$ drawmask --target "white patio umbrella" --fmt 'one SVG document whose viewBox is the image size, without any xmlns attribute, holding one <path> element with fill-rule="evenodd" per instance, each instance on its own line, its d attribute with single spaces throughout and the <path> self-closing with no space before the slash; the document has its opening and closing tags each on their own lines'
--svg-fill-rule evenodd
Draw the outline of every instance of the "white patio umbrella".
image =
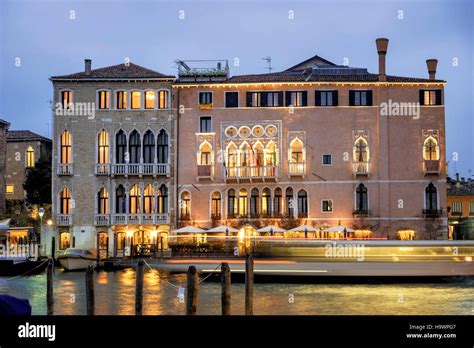
<svg viewBox="0 0 474 348">
<path fill-rule="evenodd" d="M 305 234 L 305 238 L 307 238 L 307 232 L 315 232 L 319 230 L 315 228 L 304 224 L 289 230 L 289 232 L 304 232 Z"/>
<path fill-rule="evenodd" d="M 265 233 L 268 232 L 272 235 L 276 232 L 285 232 L 286 230 L 279 227 L 272 225 L 270 225 L 263 228 L 257 230 L 257 232 L 261 233 Z"/>
<path fill-rule="evenodd" d="M 207 230 L 207 233 L 227 233 L 234 232 L 232 233 L 238 232 L 238 229 L 229 226 L 221 225 L 214 228 Z"/>
<path fill-rule="evenodd" d="M 187 226 L 173 231 L 175 233 L 206 233 L 207 231 L 203 229 L 197 227 L 191 226 Z"/>
<path fill-rule="evenodd" d="M 323 232 L 344 232 L 344 229 L 347 232 L 353 232 L 356 231 L 350 228 L 351 227 L 346 227 L 341 225 L 337 225 L 323 230 Z"/>
<path fill-rule="evenodd" d="M 0 223 L 0 231 L 4 230 L 8 230 L 9 228 L 10 219 L 4 219 L 6 220 L 1 220 Z"/>
</svg>

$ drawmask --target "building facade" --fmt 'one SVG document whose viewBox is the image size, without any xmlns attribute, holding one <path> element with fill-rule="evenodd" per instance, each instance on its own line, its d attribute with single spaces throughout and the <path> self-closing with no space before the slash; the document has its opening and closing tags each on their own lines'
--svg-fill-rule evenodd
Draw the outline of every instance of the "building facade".
<svg viewBox="0 0 474 348">
<path fill-rule="evenodd" d="M 10 123 L 0 118 L 0 214 L 4 214 L 6 206 L 5 204 L 6 186 L 6 153 L 7 149 L 6 134 L 10 125 Z"/>
<path fill-rule="evenodd" d="M 98 242 L 99 249 L 120 254 L 129 246 L 137 252 L 147 252 L 152 244 L 160 241 L 160 235 L 169 233 L 170 223 L 174 220 L 173 181 L 174 162 L 173 147 L 174 118 L 171 107 L 171 85 L 175 78 L 131 63 L 121 64 L 105 68 L 93 69 L 91 60 L 85 60 L 84 72 L 51 78 L 54 89 L 53 199 L 54 230 L 49 241 L 43 242 L 49 246 L 53 236 L 56 249 L 64 249 L 70 246 L 81 247 L 95 247 Z"/>
<path fill-rule="evenodd" d="M 25 198 L 26 194 L 22 186 L 26 180 L 27 170 L 35 167 L 35 165 L 42 156 L 46 156 L 50 157 L 52 149 L 52 140 L 27 130 L 9 130 L 7 133 L 7 148 L 6 171 L 6 199 L 15 200 L 21 200 Z"/>
<path fill-rule="evenodd" d="M 461 179 L 457 173 L 455 180 L 448 177 L 447 181 L 448 191 L 447 195 L 448 205 L 449 239 L 474 239 L 474 180 L 462 178 Z"/>
<path fill-rule="evenodd" d="M 317 55 L 282 72 L 254 75 L 230 76 L 226 61 L 206 69 L 193 69 L 188 62 L 180 62 L 179 76 L 174 86 L 178 122 L 177 129 L 177 205 L 179 226 L 191 225 L 207 228 L 221 224 L 242 228 L 253 234 L 258 227 L 273 225 L 289 228 L 305 223 L 321 229 L 340 224 L 357 230 L 350 236 L 398 239 L 447 239 L 444 81 L 435 78 L 437 60 L 427 60 L 429 78 L 414 78 L 387 75 L 385 65 L 388 39 L 377 39 L 379 74 L 370 73 L 365 69 L 337 65 Z M 315 235 L 320 238 L 337 238 L 337 235 L 320 232 Z"/>
</svg>

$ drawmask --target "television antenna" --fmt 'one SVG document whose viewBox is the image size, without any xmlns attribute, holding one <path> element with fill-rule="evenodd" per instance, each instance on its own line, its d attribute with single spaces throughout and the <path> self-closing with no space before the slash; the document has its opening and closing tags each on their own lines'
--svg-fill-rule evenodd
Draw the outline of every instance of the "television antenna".
<svg viewBox="0 0 474 348">
<path fill-rule="evenodd" d="M 268 68 L 268 71 L 270 74 L 272 69 L 273 71 L 273 67 L 271 65 L 271 60 L 272 60 L 270 56 L 266 56 L 268 57 L 262 58 L 261 59 L 266 61 L 268 65 L 267 70 Z"/>
</svg>

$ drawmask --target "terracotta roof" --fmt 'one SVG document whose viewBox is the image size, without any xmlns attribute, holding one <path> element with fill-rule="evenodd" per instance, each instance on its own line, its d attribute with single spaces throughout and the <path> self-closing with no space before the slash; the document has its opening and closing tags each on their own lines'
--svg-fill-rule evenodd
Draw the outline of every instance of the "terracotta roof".
<svg viewBox="0 0 474 348">
<path fill-rule="evenodd" d="M 10 124 L 9 122 L 2 119 L 0 119 L 0 124 L 2 124 L 6 126 L 7 128 L 11 125 Z"/>
<path fill-rule="evenodd" d="M 29 141 L 29 140 L 33 141 L 37 140 L 38 141 L 42 141 L 51 142 L 51 139 L 47 138 L 35 133 L 28 130 L 9 130 L 6 135 L 7 142 L 8 141 Z"/>
<path fill-rule="evenodd" d="M 127 67 L 124 63 L 102 68 L 92 69 L 88 76 L 84 71 L 72 74 L 59 76 L 52 76 L 51 80 L 70 79 L 85 79 L 83 80 L 92 79 L 90 80 L 97 79 L 174 79 L 174 76 L 166 75 L 150 69 L 145 68 L 136 64 L 130 62 Z"/>
</svg>

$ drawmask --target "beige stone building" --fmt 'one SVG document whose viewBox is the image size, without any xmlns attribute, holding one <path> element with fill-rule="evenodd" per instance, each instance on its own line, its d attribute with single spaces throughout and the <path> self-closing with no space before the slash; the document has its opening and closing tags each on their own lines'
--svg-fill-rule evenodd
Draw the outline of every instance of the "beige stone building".
<svg viewBox="0 0 474 348">
<path fill-rule="evenodd" d="M 429 77 L 423 78 L 393 76 L 386 73 L 387 39 L 378 39 L 376 43 L 379 67 L 378 73 L 369 73 L 366 69 L 337 65 L 316 55 L 282 72 L 239 76 L 230 76 L 226 62 L 220 62 L 208 69 L 193 69 L 190 62 L 181 62 L 179 76 L 173 87 L 176 95 L 175 106 L 179 109 L 177 169 L 179 224 L 209 228 L 220 223 L 240 228 L 240 234 L 255 234 L 257 228 L 269 225 L 281 226 L 286 229 L 305 223 L 318 229 L 311 236 L 317 238 L 340 238 L 343 233 L 322 231 L 339 225 L 356 230 L 348 236 L 399 239 L 447 239 L 444 81 L 435 78 L 437 60 L 427 60 Z"/>
<path fill-rule="evenodd" d="M 119 256 L 129 247 L 137 253 L 150 253 L 154 247 L 160 248 L 160 236 L 168 234 L 170 223 L 174 220 L 173 181 L 174 160 L 173 151 L 173 125 L 174 119 L 171 107 L 171 85 L 175 78 L 129 63 L 96 69 L 92 69 L 90 60 L 85 60 L 84 71 L 68 75 L 51 77 L 54 90 L 53 202 L 54 234 L 44 242 L 50 251 L 53 236 L 57 250 L 70 246 L 81 247 L 95 247 L 98 239 L 100 249 L 109 251 L 110 256 L 116 249 Z"/>
<path fill-rule="evenodd" d="M 9 130 L 7 133 L 7 147 L 6 170 L 6 199 L 15 200 L 21 200 L 26 198 L 26 193 L 23 188 L 23 184 L 26 180 L 27 170 L 35 167 L 35 165 L 42 156 L 50 156 L 52 149 L 52 141 L 49 139 L 33 132 L 26 130 Z"/>
<path fill-rule="evenodd" d="M 6 139 L 6 134 L 10 125 L 10 123 L 0 118 L 0 214 L 3 214 L 5 211 L 6 177 L 5 172 L 6 174 L 6 150 L 7 146 Z"/>
</svg>

